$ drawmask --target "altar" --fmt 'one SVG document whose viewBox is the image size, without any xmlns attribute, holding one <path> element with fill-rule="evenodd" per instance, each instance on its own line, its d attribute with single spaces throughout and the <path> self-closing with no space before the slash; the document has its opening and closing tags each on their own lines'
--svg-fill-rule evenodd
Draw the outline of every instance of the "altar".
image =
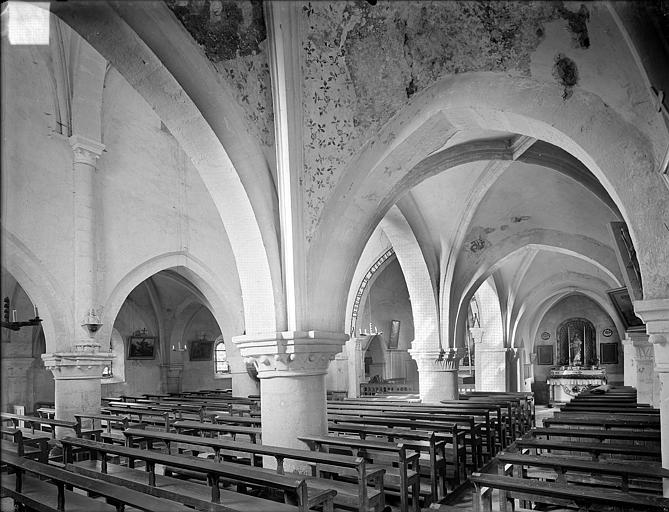
<svg viewBox="0 0 669 512">
<path fill-rule="evenodd" d="M 572 398 L 586 389 L 606 384 L 606 369 L 594 367 L 564 366 L 557 369 L 551 370 L 547 382 L 550 387 L 550 403 L 558 402 L 563 403 L 570 402 Z"/>
</svg>

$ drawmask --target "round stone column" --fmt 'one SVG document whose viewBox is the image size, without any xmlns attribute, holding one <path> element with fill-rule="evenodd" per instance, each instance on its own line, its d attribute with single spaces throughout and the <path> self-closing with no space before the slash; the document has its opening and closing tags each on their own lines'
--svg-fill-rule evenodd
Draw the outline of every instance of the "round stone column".
<svg viewBox="0 0 669 512">
<path fill-rule="evenodd" d="M 416 361 L 419 374 L 419 392 L 422 403 L 438 403 L 442 400 L 455 400 L 459 397 L 458 384 L 458 369 L 460 356 L 456 348 L 445 351 L 434 350 L 430 351 L 422 350 L 410 350 L 411 357 Z"/>
<path fill-rule="evenodd" d="M 327 431 L 326 391 L 325 378 L 329 363 L 341 349 L 348 336 L 344 334 L 314 331 L 287 331 L 268 336 L 254 336 L 246 335 L 232 338 L 247 362 L 251 362 L 257 367 L 260 383 L 262 430 L 262 444 L 302 449 L 308 447 L 297 438 L 303 435 L 325 435 Z M 287 461 L 286 470 L 306 471 L 307 467 Z"/>
</svg>

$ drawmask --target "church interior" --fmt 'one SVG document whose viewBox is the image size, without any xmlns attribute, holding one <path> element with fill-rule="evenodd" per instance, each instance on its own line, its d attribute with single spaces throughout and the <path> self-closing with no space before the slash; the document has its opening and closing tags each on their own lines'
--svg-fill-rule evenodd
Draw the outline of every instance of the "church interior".
<svg viewBox="0 0 669 512">
<path fill-rule="evenodd" d="M 406 511 L 431 510 L 534 510 L 547 503 L 557 510 L 668 510 L 669 504 L 669 388 L 669 53 L 669 1 L 630 1 L 204 0 L 98 1 L 68 0 L 36 3 L 2 2 L 1 328 L 2 510 Z"/>
</svg>

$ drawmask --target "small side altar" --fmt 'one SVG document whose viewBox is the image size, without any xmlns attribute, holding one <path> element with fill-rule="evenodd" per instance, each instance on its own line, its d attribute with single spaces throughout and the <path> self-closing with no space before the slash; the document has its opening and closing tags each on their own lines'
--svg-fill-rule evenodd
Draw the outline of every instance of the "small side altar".
<svg viewBox="0 0 669 512">
<path fill-rule="evenodd" d="M 606 370 L 598 367 L 563 366 L 558 369 L 551 370 L 547 381 L 550 387 L 550 399 L 551 403 L 559 402 L 564 403 L 571 401 L 572 398 L 586 389 L 606 384 L 607 380 L 606 375 Z"/>
</svg>

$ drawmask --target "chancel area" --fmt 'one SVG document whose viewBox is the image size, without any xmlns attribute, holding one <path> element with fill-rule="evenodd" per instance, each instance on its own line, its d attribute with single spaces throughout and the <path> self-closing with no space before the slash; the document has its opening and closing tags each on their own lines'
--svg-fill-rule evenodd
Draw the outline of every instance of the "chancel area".
<svg viewBox="0 0 669 512">
<path fill-rule="evenodd" d="M 2 510 L 293 511 L 546 510 L 667 510 L 669 503 L 669 350 L 669 6 L 664 0 L 606 2 L 166 0 L 134 1 L 2 2 L 1 329 Z"/>
</svg>

